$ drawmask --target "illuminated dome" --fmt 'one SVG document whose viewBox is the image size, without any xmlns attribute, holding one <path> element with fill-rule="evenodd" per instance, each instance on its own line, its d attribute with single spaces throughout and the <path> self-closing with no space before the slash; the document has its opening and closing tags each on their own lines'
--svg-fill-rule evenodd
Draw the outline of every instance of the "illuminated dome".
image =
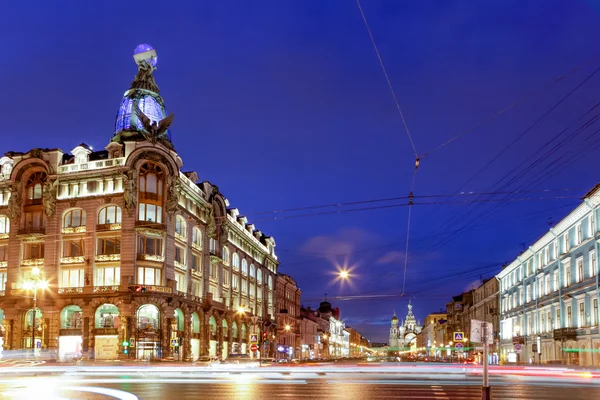
<svg viewBox="0 0 600 400">
<path fill-rule="evenodd" d="M 156 67 L 157 63 L 157 55 L 155 49 L 151 45 L 147 44 L 139 44 L 134 50 L 134 59 L 138 65 L 144 61 L 149 63 L 152 67 Z"/>
<path fill-rule="evenodd" d="M 398 321 L 398 319 L 394 313 L 393 319 L 392 317 L 392 321 Z"/>
<path fill-rule="evenodd" d="M 147 44 L 140 44 L 135 48 L 133 57 L 138 67 L 138 71 L 129 89 L 124 94 L 117 112 L 115 124 L 115 135 L 112 141 L 133 140 L 162 140 L 172 147 L 170 131 L 168 129 L 173 116 L 168 117 L 166 109 L 158 87 L 155 82 L 153 74 L 157 64 L 157 55 L 155 49 Z M 136 104 L 142 114 L 140 119 L 136 110 Z"/>
</svg>

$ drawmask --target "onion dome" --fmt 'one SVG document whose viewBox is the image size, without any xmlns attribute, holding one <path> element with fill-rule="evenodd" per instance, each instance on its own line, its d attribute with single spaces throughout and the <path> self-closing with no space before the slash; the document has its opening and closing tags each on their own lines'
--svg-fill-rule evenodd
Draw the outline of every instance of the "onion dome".
<svg viewBox="0 0 600 400">
<path fill-rule="evenodd" d="M 149 44 L 140 44 L 135 48 L 133 57 L 138 67 L 138 71 L 129 89 L 125 92 L 117 113 L 115 125 L 115 135 L 112 141 L 120 141 L 124 139 L 135 140 L 149 140 L 155 143 L 160 141 L 172 148 L 169 127 L 173 119 L 173 115 L 168 115 L 158 87 L 152 74 L 157 64 L 157 53 Z"/>
<path fill-rule="evenodd" d="M 398 319 L 396 315 L 395 316 L 395 312 L 392 318 L 392 321 L 398 321 Z"/>
</svg>

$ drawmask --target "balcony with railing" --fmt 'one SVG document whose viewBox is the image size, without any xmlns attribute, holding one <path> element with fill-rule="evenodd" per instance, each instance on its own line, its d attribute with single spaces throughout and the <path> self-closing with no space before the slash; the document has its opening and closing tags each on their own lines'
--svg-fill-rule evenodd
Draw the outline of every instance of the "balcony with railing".
<svg viewBox="0 0 600 400">
<path fill-rule="evenodd" d="M 58 174 L 64 174 L 81 172 L 104 169 L 124 165 L 125 160 L 124 156 L 120 158 L 117 158 L 102 160 L 84 162 L 84 163 L 62 165 L 58 167 Z"/>
</svg>

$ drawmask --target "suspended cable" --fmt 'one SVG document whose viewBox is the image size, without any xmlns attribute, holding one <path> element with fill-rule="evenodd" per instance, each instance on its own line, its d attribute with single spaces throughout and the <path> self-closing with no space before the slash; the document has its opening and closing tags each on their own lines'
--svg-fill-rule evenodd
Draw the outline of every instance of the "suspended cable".
<svg viewBox="0 0 600 400">
<path fill-rule="evenodd" d="M 356 2 L 366 28 L 372 44 L 386 80 L 390 91 L 397 109 L 402 121 L 403 125 L 412 147 L 416 158 L 418 159 L 419 155 L 416 148 L 412 137 L 407 125 L 405 118 L 403 114 L 394 90 L 389 77 L 381 56 L 362 8 L 359 0 L 356 0 Z"/>
<path fill-rule="evenodd" d="M 511 104 L 497 111 L 487 118 L 481 121 L 475 125 L 465 130 L 429 151 L 420 156 L 421 159 L 431 154 L 466 135 L 480 127 L 486 123 L 492 121 L 506 112 L 514 108 L 525 101 L 568 77 L 586 66 L 600 59 L 600 54 L 598 54 L 593 57 L 585 61 L 581 64 L 572 69 L 566 73 L 555 78 L 548 83 L 528 93 Z"/>
</svg>

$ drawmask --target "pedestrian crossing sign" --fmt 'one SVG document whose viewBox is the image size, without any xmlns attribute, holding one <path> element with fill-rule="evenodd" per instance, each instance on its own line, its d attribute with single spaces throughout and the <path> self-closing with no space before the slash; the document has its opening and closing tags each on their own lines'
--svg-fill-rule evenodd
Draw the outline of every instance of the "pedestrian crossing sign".
<svg viewBox="0 0 600 400">
<path fill-rule="evenodd" d="M 454 332 L 454 341 L 457 342 L 462 342 L 464 339 L 464 333 L 462 332 Z"/>
<path fill-rule="evenodd" d="M 250 342 L 253 343 L 258 343 L 258 335 L 256 334 L 251 334 L 250 337 Z"/>
</svg>

